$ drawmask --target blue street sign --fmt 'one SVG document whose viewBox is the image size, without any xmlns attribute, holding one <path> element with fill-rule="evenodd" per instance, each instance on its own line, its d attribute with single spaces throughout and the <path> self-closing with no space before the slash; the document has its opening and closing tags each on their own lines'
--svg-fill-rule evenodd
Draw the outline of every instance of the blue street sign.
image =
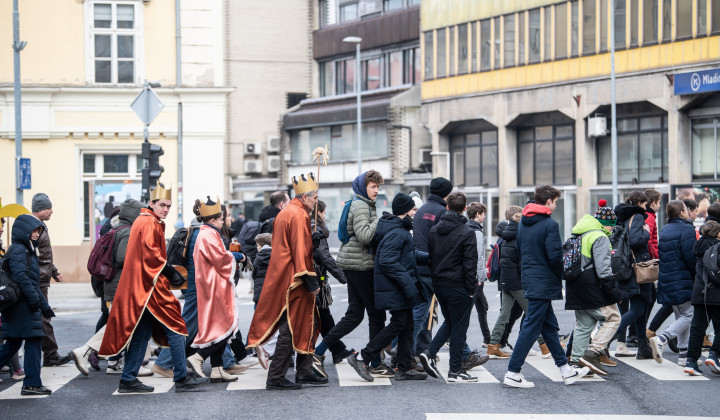
<svg viewBox="0 0 720 420">
<path fill-rule="evenodd" d="M 17 178 L 17 189 L 31 189 L 31 159 L 27 158 L 19 158 L 19 163 L 18 167 L 19 171 Z"/>
<path fill-rule="evenodd" d="M 702 93 L 707 92 L 720 91 L 720 68 L 695 72 L 679 73 L 674 75 L 674 95 L 682 95 Z"/>
</svg>

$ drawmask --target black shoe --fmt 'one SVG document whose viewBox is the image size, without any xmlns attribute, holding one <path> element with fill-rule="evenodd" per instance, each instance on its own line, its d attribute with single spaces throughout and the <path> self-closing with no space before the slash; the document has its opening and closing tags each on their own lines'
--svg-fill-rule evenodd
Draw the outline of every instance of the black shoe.
<svg viewBox="0 0 720 420">
<path fill-rule="evenodd" d="M 462 369 L 466 371 L 470 370 L 485 363 L 489 360 L 489 356 L 485 354 L 486 355 L 481 355 L 478 353 L 472 353 L 462 364 Z"/>
<path fill-rule="evenodd" d="M 328 384 L 328 378 L 319 376 L 316 374 L 310 374 L 312 375 L 298 376 L 295 377 L 295 384 L 304 384 L 316 386 L 324 386 Z"/>
<path fill-rule="evenodd" d="M 72 359 L 72 358 L 69 354 L 65 356 L 55 359 L 45 360 L 43 363 L 43 367 L 50 367 L 63 365 L 68 363 L 73 360 Z"/>
<path fill-rule="evenodd" d="M 341 362 L 354 353 L 354 349 L 347 349 L 347 348 L 341 352 L 337 354 L 333 354 L 333 364 L 337 364 Z"/>
<path fill-rule="evenodd" d="M 628 336 L 626 342 L 627 347 L 638 347 L 638 340 L 636 336 Z"/>
<path fill-rule="evenodd" d="M 131 381 L 120 380 L 118 391 L 120 393 L 150 393 L 154 391 L 154 387 L 148 386 L 144 384 L 137 379 Z"/>
<path fill-rule="evenodd" d="M 409 370 L 405 371 L 398 370 L 395 375 L 395 380 L 422 380 L 426 379 L 428 375 L 425 373 L 421 373 L 414 369 Z"/>
<path fill-rule="evenodd" d="M 674 353 L 677 354 L 679 353 L 678 342 L 677 337 L 674 338 L 670 339 L 669 339 L 667 343 L 668 348 Z"/>
<path fill-rule="evenodd" d="M 277 381 L 266 381 L 266 390 L 294 390 L 301 389 L 302 385 L 298 383 L 294 383 L 290 381 L 285 378 L 281 380 Z"/>
<path fill-rule="evenodd" d="M 21 395 L 51 395 L 52 391 L 46 387 L 44 386 L 22 386 L 21 393 Z"/>
<path fill-rule="evenodd" d="M 421 363 L 423 367 L 425 372 L 434 378 L 439 378 L 439 372 L 435 364 L 435 359 L 430 357 L 428 351 L 424 351 L 426 352 L 421 353 L 419 357 Z"/>
<path fill-rule="evenodd" d="M 637 360 L 650 360 L 654 359 L 653 354 L 650 348 L 646 347 L 643 347 L 638 349 L 636 357 Z"/>
<path fill-rule="evenodd" d="M 374 382 L 374 377 L 370 374 L 368 366 L 364 361 L 360 361 L 357 359 L 358 353 L 354 353 L 346 359 L 349 363 L 363 380 L 370 382 Z"/>
<path fill-rule="evenodd" d="M 207 377 L 203 378 L 193 375 L 188 374 L 183 380 L 177 381 L 175 383 L 175 392 L 188 392 L 197 391 L 200 386 L 207 384 L 209 380 Z"/>
</svg>

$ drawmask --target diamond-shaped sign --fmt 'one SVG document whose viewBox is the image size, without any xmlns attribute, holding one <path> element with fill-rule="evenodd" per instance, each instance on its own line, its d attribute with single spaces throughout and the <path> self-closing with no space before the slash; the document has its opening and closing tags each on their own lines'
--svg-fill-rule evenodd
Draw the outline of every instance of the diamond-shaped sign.
<svg viewBox="0 0 720 420">
<path fill-rule="evenodd" d="M 160 99 L 151 88 L 148 87 L 140 92 L 131 105 L 132 109 L 138 117 L 142 120 L 145 125 L 149 125 L 154 120 L 164 107 L 164 105 Z"/>
</svg>

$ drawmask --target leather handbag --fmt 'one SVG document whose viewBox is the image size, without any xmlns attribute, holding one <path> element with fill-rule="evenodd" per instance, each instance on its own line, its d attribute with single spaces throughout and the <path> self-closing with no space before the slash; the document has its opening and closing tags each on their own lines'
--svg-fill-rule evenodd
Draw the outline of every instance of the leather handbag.
<svg viewBox="0 0 720 420">
<path fill-rule="evenodd" d="M 659 259 L 652 259 L 647 261 L 641 262 L 637 262 L 633 253 L 633 258 L 634 262 L 633 267 L 635 273 L 636 279 L 637 284 L 648 284 L 653 283 L 658 280 L 659 274 Z"/>
</svg>

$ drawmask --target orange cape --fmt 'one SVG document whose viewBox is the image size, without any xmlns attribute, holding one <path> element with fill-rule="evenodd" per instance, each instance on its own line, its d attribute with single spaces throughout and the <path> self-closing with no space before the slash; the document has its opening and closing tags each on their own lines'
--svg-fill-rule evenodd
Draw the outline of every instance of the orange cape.
<svg viewBox="0 0 720 420">
<path fill-rule="evenodd" d="M 167 337 L 162 325 L 181 335 L 187 335 L 187 330 L 181 315 L 181 305 L 170 290 L 168 278 L 160 274 L 166 263 L 166 247 L 164 235 L 165 224 L 150 209 L 142 209 L 139 216 L 132 225 L 122 273 L 113 302 L 99 354 L 104 357 L 116 355 L 127 347 L 143 312 L 146 308 L 155 318 L 152 335 L 154 341 L 161 347 L 168 347 Z"/>
<path fill-rule="evenodd" d="M 193 256 L 195 267 L 195 278 L 197 293 L 198 321 L 198 333 L 192 345 L 196 348 L 204 348 L 221 341 L 227 337 L 235 334 L 239 328 L 234 296 L 234 273 L 236 266 L 234 255 L 226 250 L 218 231 L 211 226 L 202 225 L 196 240 Z"/>
<path fill-rule="evenodd" d="M 294 349 L 300 354 L 310 354 L 314 352 L 315 343 L 319 334 L 319 325 L 314 322 L 318 319 L 315 296 L 307 291 L 300 277 L 304 275 L 316 276 L 313 271 L 312 246 L 309 215 L 300 201 L 293 199 L 287 207 L 281 211 L 275 219 L 273 227 L 271 256 L 263 287 L 248 335 L 248 347 L 257 347 L 270 338 L 276 331 L 278 322 L 286 310 Z"/>
</svg>

